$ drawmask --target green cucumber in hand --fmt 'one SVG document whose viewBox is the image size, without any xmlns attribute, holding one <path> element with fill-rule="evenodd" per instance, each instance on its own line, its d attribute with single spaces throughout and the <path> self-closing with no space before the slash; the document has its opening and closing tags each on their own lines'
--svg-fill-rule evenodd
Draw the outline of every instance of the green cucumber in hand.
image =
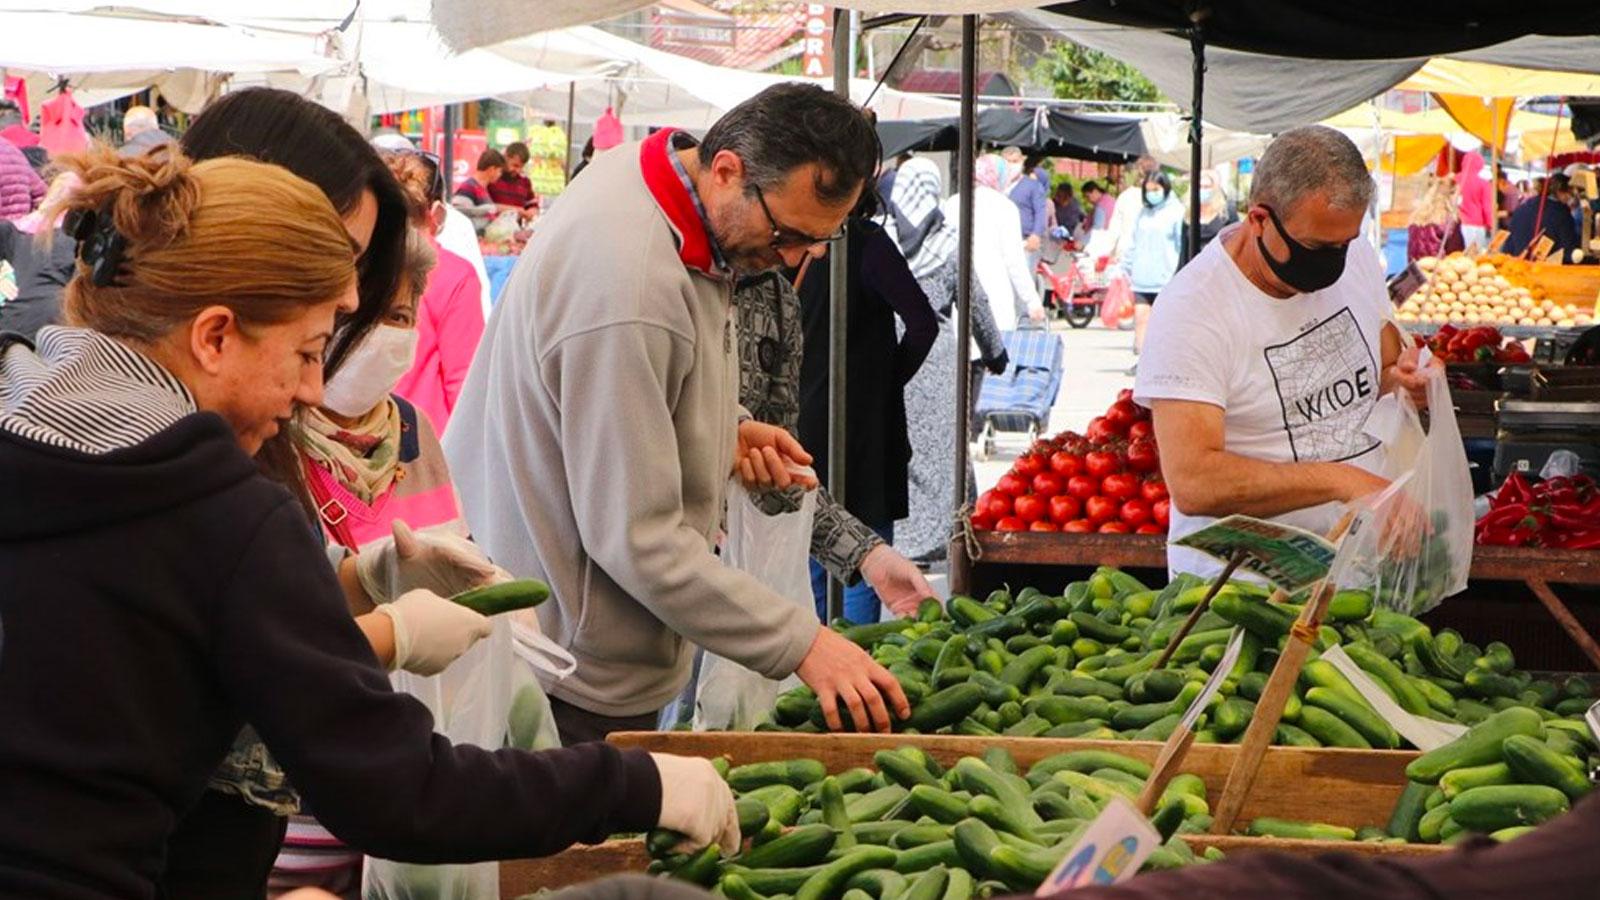
<svg viewBox="0 0 1600 900">
<path fill-rule="evenodd" d="M 544 582 L 533 579 L 519 579 L 473 589 L 457 594 L 449 599 L 454 602 L 482 615 L 491 616 L 536 607 L 549 598 L 551 589 Z"/>
</svg>

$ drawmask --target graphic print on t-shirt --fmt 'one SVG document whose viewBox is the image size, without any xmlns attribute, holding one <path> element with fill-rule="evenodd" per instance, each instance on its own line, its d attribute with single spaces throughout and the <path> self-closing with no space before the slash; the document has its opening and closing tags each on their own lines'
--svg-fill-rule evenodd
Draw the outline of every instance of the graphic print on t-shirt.
<svg viewBox="0 0 1600 900">
<path fill-rule="evenodd" d="M 1360 456 L 1376 447 L 1378 442 L 1361 431 L 1378 389 L 1378 368 L 1367 342 L 1350 308 L 1346 307 L 1290 341 L 1263 350 L 1279 398 L 1291 450 L 1296 461 L 1340 461 Z"/>
</svg>

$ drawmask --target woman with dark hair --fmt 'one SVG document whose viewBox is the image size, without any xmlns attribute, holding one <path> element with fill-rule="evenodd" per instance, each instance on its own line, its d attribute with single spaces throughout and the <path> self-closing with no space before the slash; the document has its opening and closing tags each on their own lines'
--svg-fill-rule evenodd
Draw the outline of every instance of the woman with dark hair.
<svg viewBox="0 0 1600 900">
<path fill-rule="evenodd" d="M 324 378 L 331 381 L 356 347 L 381 323 L 403 281 L 410 211 L 405 193 L 378 152 L 338 115 L 290 92 L 272 89 L 250 89 L 226 95 L 206 108 L 181 140 L 182 153 L 198 160 L 238 155 L 276 164 L 319 187 L 341 217 L 357 252 L 357 308 L 338 320 L 324 357 Z M 281 839 L 287 815 L 299 808 L 299 797 L 252 728 L 245 728 L 199 804 L 179 825 L 169 844 L 164 888 L 171 896 L 193 896 L 224 883 L 259 893 Z M 477 550 L 468 553 L 431 535 L 418 534 L 418 552 L 389 540 L 365 547 L 361 554 L 348 555 L 338 546 L 330 550 L 352 611 L 363 628 L 374 603 L 384 605 L 386 614 L 399 611 L 390 603 L 415 586 L 425 558 L 443 566 L 452 592 L 481 582 L 493 568 Z M 290 488 L 317 527 L 324 524 L 304 482 L 300 457 L 286 428 L 265 442 L 256 456 L 259 467 L 270 477 Z M 418 643 L 438 644 L 444 663 L 470 647 L 475 637 L 457 624 L 432 622 L 417 614 L 411 628 Z"/>
<path fill-rule="evenodd" d="M 1145 179 L 1142 186 L 1142 203 L 1132 231 L 1132 240 L 1123 260 L 1135 298 L 1135 320 L 1134 353 L 1141 352 L 1151 309 L 1159 293 L 1176 272 L 1180 261 L 1184 227 L 1184 206 L 1173 194 L 1171 182 L 1166 173 L 1158 171 Z"/>
</svg>

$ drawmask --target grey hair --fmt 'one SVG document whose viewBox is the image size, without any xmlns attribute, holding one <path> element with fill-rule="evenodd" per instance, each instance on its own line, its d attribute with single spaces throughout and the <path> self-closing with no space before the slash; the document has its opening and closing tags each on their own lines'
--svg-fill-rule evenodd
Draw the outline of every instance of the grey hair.
<svg viewBox="0 0 1600 900">
<path fill-rule="evenodd" d="M 403 261 L 402 284 L 411 292 L 414 302 L 419 303 L 427 288 L 429 277 L 437 263 L 437 254 L 420 228 L 410 227 L 407 231 Z"/>
<path fill-rule="evenodd" d="M 1281 133 L 1270 144 L 1257 165 L 1250 192 L 1250 204 L 1268 205 L 1281 216 L 1287 215 L 1305 196 L 1325 190 L 1329 207 L 1345 210 L 1365 210 L 1371 201 L 1374 185 L 1360 151 L 1348 137 L 1333 128 L 1320 125 L 1307 125 Z"/>
</svg>

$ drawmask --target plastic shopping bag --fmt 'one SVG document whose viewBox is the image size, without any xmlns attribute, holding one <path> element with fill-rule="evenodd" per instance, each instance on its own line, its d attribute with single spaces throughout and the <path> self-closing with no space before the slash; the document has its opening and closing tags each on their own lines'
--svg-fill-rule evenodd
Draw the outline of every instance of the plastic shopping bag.
<svg viewBox="0 0 1600 900">
<path fill-rule="evenodd" d="M 1119 271 L 1111 276 L 1101 305 L 1100 316 L 1102 324 L 1109 329 L 1119 328 L 1123 320 L 1133 314 L 1134 301 L 1130 282 L 1126 275 Z"/>
<path fill-rule="evenodd" d="M 1366 500 L 1341 545 L 1341 557 L 1348 557 L 1336 584 L 1342 589 L 1369 590 L 1378 606 L 1414 616 L 1422 614 L 1465 588 L 1471 563 L 1474 521 L 1471 479 L 1444 372 L 1430 368 L 1428 384 L 1429 427 L 1424 430 L 1418 411 L 1409 396 L 1399 391 L 1380 400 L 1368 422 L 1367 431 L 1384 442 L 1385 476 L 1392 480 L 1389 488 Z"/>
<path fill-rule="evenodd" d="M 815 492 L 805 492 L 799 511 L 769 515 L 759 509 L 743 486 L 735 481 L 729 492 L 726 539 L 723 545 L 723 563 L 752 575 L 783 598 L 814 614 L 809 567 L 810 546 L 815 504 Z M 795 676 L 776 682 L 733 661 L 706 652 L 701 665 L 693 724 L 695 730 L 749 730 L 769 719 L 778 694 L 800 683 Z"/>
<path fill-rule="evenodd" d="M 540 677 L 557 680 L 572 670 L 573 658 L 540 633 L 531 611 L 492 617 L 492 633 L 437 676 L 422 676 L 399 671 L 390 676 L 395 688 L 421 700 L 434 716 L 435 731 L 457 744 L 471 744 L 491 750 L 512 745 L 524 749 L 544 749 L 561 746 Z M 498 863 L 419 865 L 366 857 L 363 878 L 363 900 L 499 900 Z"/>
</svg>

